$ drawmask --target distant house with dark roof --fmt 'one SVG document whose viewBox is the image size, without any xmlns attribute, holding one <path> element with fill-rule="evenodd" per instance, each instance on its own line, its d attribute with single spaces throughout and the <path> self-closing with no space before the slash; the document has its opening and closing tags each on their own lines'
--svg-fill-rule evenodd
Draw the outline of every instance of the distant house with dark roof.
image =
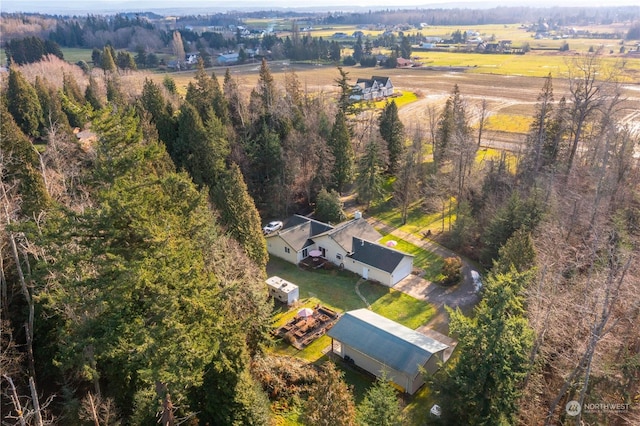
<svg viewBox="0 0 640 426">
<path fill-rule="evenodd" d="M 352 88 L 352 93 L 351 98 L 357 100 L 376 100 L 391 96 L 394 94 L 394 86 L 389 77 L 373 76 L 369 79 L 359 78 L 356 83 Z"/>
<path fill-rule="evenodd" d="M 412 272 L 413 266 L 413 256 L 377 243 L 382 236 L 357 212 L 355 218 L 335 226 L 297 215 L 285 220 L 282 229 L 266 236 L 267 248 L 270 255 L 277 256 L 296 265 L 309 256 L 314 249 L 321 253 L 321 257 L 344 269 L 351 271 L 367 279 L 377 281 L 389 287 L 393 286 Z"/>
<path fill-rule="evenodd" d="M 430 374 L 436 373 L 440 363 L 447 361 L 449 345 L 427 336 L 386 318 L 367 309 L 360 309 L 346 312 L 326 334 L 332 338 L 332 351 L 346 360 L 379 377 L 385 371 L 387 378 L 409 394 L 415 393 L 425 382 L 421 369 Z"/>
</svg>

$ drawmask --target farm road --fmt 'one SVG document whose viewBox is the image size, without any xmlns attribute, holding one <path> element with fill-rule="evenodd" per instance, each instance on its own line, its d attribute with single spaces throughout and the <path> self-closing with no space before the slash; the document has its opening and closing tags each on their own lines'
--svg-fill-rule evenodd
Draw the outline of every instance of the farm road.
<svg viewBox="0 0 640 426">
<path fill-rule="evenodd" d="M 448 329 L 449 317 L 444 307 L 459 308 L 464 312 L 468 314 L 481 298 L 475 291 L 471 272 L 474 268 L 470 262 L 452 251 L 428 239 L 420 239 L 411 234 L 390 226 L 372 217 L 366 219 L 373 227 L 438 255 L 442 257 L 449 257 L 456 256 L 461 257 L 463 265 L 462 269 L 464 280 L 457 285 L 450 287 L 444 287 L 412 274 L 407 277 L 393 287 L 396 290 L 401 291 L 415 298 L 429 302 L 436 308 L 436 312 L 429 322 L 422 327 L 431 329 L 448 336 Z"/>
</svg>

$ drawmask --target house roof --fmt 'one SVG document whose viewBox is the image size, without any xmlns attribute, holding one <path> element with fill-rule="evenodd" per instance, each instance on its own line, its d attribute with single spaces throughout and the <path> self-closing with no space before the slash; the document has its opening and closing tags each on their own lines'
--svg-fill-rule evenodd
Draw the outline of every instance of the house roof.
<svg viewBox="0 0 640 426">
<path fill-rule="evenodd" d="M 432 355 L 448 348 L 446 344 L 426 336 L 364 308 L 345 313 L 339 320 L 327 333 L 331 337 L 378 361 L 398 371 L 403 372 L 413 377 L 419 372 L 418 366 L 424 366 Z"/>
<path fill-rule="evenodd" d="M 396 269 L 405 256 L 413 257 L 412 255 L 395 250 L 376 243 L 373 243 L 353 236 L 352 243 L 353 251 L 347 256 L 362 263 L 369 265 L 386 272 L 391 273 Z"/>
<path fill-rule="evenodd" d="M 286 220 L 283 225 L 283 229 L 278 232 L 268 235 L 267 238 L 270 238 L 278 236 L 283 239 L 286 243 L 296 251 L 299 251 L 306 247 L 313 245 L 312 237 L 316 236 L 334 228 L 332 226 L 303 216 L 295 215 Z"/>
<path fill-rule="evenodd" d="M 351 253 L 353 250 L 353 238 L 356 237 L 370 241 L 377 241 L 383 236 L 375 230 L 365 219 L 360 218 L 345 222 L 326 232 L 326 234 L 340 245 L 347 253 Z"/>
<path fill-rule="evenodd" d="M 372 76 L 372 80 L 378 81 L 379 83 L 380 84 L 384 86 L 385 85 L 390 81 L 390 77 L 378 76 Z"/>
</svg>

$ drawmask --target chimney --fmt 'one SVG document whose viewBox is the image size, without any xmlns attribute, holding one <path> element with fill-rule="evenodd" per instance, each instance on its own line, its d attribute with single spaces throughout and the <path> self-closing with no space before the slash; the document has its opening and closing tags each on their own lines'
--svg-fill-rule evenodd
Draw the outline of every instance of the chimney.
<svg viewBox="0 0 640 426">
<path fill-rule="evenodd" d="M 355 211 L 354 215 L 354 219 L 361 219 L 362 217 L 362 213 L 359 211 Z"/>
</svg>

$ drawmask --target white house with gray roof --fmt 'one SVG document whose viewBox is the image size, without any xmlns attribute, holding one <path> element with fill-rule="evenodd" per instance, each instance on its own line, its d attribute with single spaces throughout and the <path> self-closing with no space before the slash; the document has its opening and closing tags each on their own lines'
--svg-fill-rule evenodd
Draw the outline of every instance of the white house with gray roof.
<svg viewBox="0 0 640 426">
<path fill-rule="evenodd" d="M 302 216 L 295 215 L 285 221 L 282 229 L 266 236 L 267 249 L 270 254 L 296 264 L 307 258 L 312 251 L 316 250 L 321 253 L 321 257 L 331 262 L 337 266 L 355 273 L 366 279 L 378 281 L 384 285 L 391 287 L 410 274 L 413 268 L 413 256 L 377 243 L 382 236 L 364 219 L 359 214 L 353 219 L 334 226 Z"/>
<path fill-rule="evenodd" d="M 388 379 L 409 394 L 414 394 L 425 382 L 421 369 L 430 374 L 435 373 L 439 367 L 440 363 L 448 361 L 445 352 L 450 346 L 386 318 L 367 309 L 359 309 L 346 312 L 326 334 L 332 338 L 332 349 L 334 353 L 373 374 L 379 376 L 385 371 Z"/>
</svg>

